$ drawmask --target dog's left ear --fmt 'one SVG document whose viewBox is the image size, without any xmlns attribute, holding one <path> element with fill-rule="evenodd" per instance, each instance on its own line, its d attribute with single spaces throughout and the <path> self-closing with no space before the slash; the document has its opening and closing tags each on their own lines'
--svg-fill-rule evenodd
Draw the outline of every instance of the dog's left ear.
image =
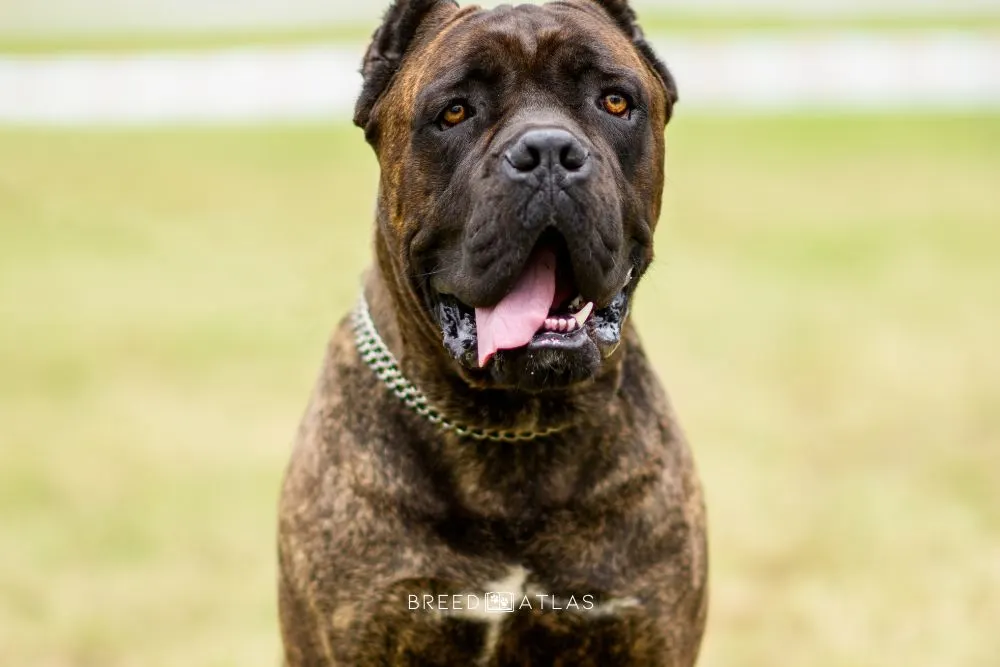
<svg viewBox="0 0 1000 667">
<path fill-rule="evenodd" d="M 678 94 L 675 80 L 665 64 L 656 54 L 645 38 L 644 34 L 637 21 L 636 13 L 630 6 L 627 0 L 592 0 L 598 5 L 603 8 L 618 25 L 621 30 L 631 39 L 633 44 L 642 56 L 659 77 L 667 94 L 668 104 L 665 120 L 669 121 L 674 104 L 678 102 Z"/>
<path fill-rule="evenodd" d="M 437 14 L 442 16 L 453 12 L 458 6 L 454 0 L 396 0 L 385 13 L 382 25 L 376 30 L 362 62 L 361 73 L 363 77 L 362 91 L 356 103 L 353 121 L 359 127 L 366 128 L 376 103 L 388 87 L 393 77 L 399 69 L 407 51 L 416 38 L 423 23 Z"/>
</svg>

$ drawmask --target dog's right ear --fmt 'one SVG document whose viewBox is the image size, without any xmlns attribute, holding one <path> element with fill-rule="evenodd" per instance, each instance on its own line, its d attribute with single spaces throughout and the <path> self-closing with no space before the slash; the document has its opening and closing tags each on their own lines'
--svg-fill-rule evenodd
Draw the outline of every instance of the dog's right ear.
<svg viewBox="0 0 1000 667">
<path fill-rule="evenodd" d="M 395 0 L 385 14 L 382 25 L 375 31 L 362 63 L 363 88 L 356 104 L 353 121 L 358 127 L 367 128 L 376 103 L 388 87 L 393 77 L 399 69 L 407 50 L 417 35 L 423 21 L 436 11 L 457 10 L 457 3 L 452 0 Z"/>
<path fill-rule="evenodd" d="M 631 40 L 635 47 L 660 79 L 668 100 L 666 119 L 669 123 L 673 108 L 678 100 L 677 86 L 673 77 L 666 65 L 656 54 L 646 39 L 640 26 L 635 12 L 631 7 L 628 0 L 594 0 L 596 4 L 603 8 L 619 27 Z"/>
</svg>

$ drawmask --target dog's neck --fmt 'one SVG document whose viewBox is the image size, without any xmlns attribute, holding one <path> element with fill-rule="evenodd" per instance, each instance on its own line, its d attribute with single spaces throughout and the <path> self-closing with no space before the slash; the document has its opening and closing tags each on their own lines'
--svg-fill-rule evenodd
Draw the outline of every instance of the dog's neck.
<svg viewBox="0 0 1000 667">
<path fill-rule="evenodd" d="M 476 433 L 502 433 L 500 440 L 534 439 L 570 426 L 597 422 L 609 408 L 620 384 L 622 361 L 629 345 L 623 344 L 613 356 L 605 361 L 605 369 L 595 380 L 570 387 L 535 393 L 473 386 L 464 378 L 442 343 L 435 323 L 408 287 L 378 267 L 386 265 L 378 262 L 367 275 L 363 297 L 375 334 L 384 345 L 405 382 L 415 387 L 445 422 Z M 361 323 L 355 311 L 356 332 Z"/>
<path fill-rule="evenodd" d="M 363 370 L 372 383 L 378 383 L 392 404 L 413 423 L 412 438 L 393 444 L 416 452 L 418 460 L 433 462 L 440 475 L 433 486 L 435 497 L 448 498 L 444 506 L 454 506 L 475 514 L 520 522 L 572 503 L 598 502 L 605 494 L 617 492 L 640 478 L 655 477 L 660 466 L 657 451 L 648 444 L 660 442 L 663 426 L 654 407 L 660 391 L 632 327 L 626 324 L 621 347 L 605 363 L 604 371 L 593 381 L 541 394 L 476 388 L 464 381 L 435 331 L 432 319 L 407 298 L 417 298 L 378 267 L 391 266 L 382 257 L 365 277 L 364 295 L 372 323 L 406 380 L 416 386 L 449 421 L 482 430 L 532 432 L 560 426 L 559 433 L 519 442 L 479 440 L 448 432 L 407 408 L 367 363 Z"/>
</svg>

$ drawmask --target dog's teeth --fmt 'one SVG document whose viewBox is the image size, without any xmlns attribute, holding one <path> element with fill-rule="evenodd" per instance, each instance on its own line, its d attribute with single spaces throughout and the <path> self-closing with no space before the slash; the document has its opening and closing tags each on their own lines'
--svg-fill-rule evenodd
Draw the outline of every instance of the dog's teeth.
<svg viewBox="0 0 1000 667">
<path fill-rule="evenodd" d="M 626 285 L 630 283 L 632 279 L 633 271 L 634 270 L 630 267 L 627 274 L 625 283 Z"/>
<path fill-rule="evenodd" d="M 592 309 L 592 303 L 587 306 L 576 315 L 569 317 L 551 317 L 546 319 L 543 324 L 542 330 L 558 332 L 571 332 L 582 327 L 584 322 Z"/>
<path fill-rule="evenodd" d="M 572 311 L 576 311 L 584 304 L 582 295 L 577 295 L 570 303 L 568 307 Z"/>
<path fill-rule="evenodd" d="M 593 302 L 589 302 L 579 311 L 573 317 L 577 325 L 582 328 L 592 312 L 594 307 Z"/>
</svg>

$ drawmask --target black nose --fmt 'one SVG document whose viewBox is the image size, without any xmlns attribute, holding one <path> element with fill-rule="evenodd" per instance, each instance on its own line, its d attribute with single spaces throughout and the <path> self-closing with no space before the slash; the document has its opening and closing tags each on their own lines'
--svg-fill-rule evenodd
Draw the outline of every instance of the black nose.
<svg viewBox="0 0 1000 667">
<path fill-rule="evenodd" d="M 582 143 L 571 133 L 563 129 L 548 128 L 528 130 L 517 139 L 505 155 L 506 159 L 516 172 L 526 175 L 541 169 L 552 171 L 560 170 L 572 173 L 582 171 L 588 162 L 589 155 Z"/>
</svg>

